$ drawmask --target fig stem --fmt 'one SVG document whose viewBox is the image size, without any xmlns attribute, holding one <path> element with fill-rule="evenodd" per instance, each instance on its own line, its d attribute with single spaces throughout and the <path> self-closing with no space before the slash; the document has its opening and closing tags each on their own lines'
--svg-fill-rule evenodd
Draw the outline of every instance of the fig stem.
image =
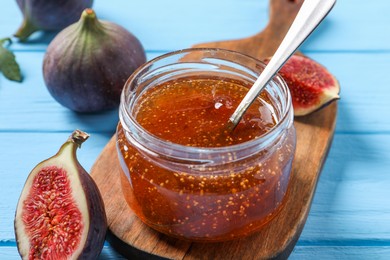
<svg viewBox="0 0 390 260">
<path fill-rule="evenodd" d="M 80 20 L 81 29 L 90 31 L 93 30 L 102 31 L 102 26 L 97 18 L 96 14 L 93 9 L 89 8 L 87 8 L 82 12 Z"/>
<path fill-rule="evenodd" d="M 22 24 L 14 35 L 15 37 L 19 38 L 20 41 L 26 41 L 27 39 L 30 35 L 38 30 L 39 29 L 28 20 L 30 19 L 25 18 Z"/>
<path fill-rule="evenodd" d="M 8 42 L 9 45 L 13 43 L 12 42 L 11 38 L 7 37 L 7 38 L 0 39 L 0 43 L 1 47 L 5 42 Z"/>
<path fill-rule="evenodd" d="M 68 137 L 68 142 L 72 142 L 74 143 L 80 148 L 82 143 L 83 143 L 88 139 L 90 135 L 87 133 L 77 129 L 78 130 L 73 131 L 73 132 L 69 138 Z"/>
</svg>

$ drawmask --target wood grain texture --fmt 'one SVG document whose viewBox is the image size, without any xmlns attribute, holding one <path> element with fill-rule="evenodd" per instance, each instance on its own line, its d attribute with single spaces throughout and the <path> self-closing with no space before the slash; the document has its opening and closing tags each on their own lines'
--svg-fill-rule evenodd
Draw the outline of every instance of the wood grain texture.
<svg viewBox="0 0 390 260">
<path fill-rule="evenodd" d="M 286 205 L 276 217 L 260 231 L 255 234 L 245 238 L 221 243 L 193 243 L 168 237 L 149 228 L 138 219 L 127 205 L 122 194 L 120 178 L 125 178 L 120 172 L 119 164 L 116 153 L 115 136 L 107 145 L 93 167 L 91 173 L 102 193 L 106 206 L 110 232 L 109 239 L 114 248 L 126 256 L 144 258 L 144 257 L 176 259 L 243 259 L 286 258 L 291 252 L 302 230 L 306 220 L 320 172 L 332 140 L 336 121 L 337 104 L 333 103 L 325 109 L 295 121 L 295 126 L 297 130 L 297 147 L 288 191 Z M 270 22 L 264 31 L 252 37 L 246 39 L 194 45 L 197 47 L 215 47 L 239 51 L 260 59 L 271 56 L 275 50 L 288 29 L 300 6 L 300 2 L 281 0 L 272 0 L 270 6 Z"/>
<path fill-rule="evenodd" d="M 274 257 L 285 258 L 289 255 L 295 244 L 305 223 L 320 172 L 326 156 L 332 138 L 335 125 L 335 117 L 338 105 L 334 103 L 324 109 L 316 112 L 295 122 L 297 133 L 297 149 L 294 160 L 289 189 L 288 188 L 286 205 L 278 215 L 261 231 L 251 236 L 242 239 L 213 244 L 193 243 L 174 239 L 161 234 L 149 228 L 140 221 L 128 207 L 122 193 L 120 168 L 117 156 L 115 137 L 113 137 L 104 149 L 92 169 L 91 174 L 102 193 L 106 208 L 110 231 L 109 240 L 115 249 L 129 257 L 161 257 L 171 259 L 238 259 L 243 256 L 252 259 L 260 259 Z"/>
<path fill-rule="evenodd" d="M 272 56 L 283 39 L 296 15 L 299 10 L 303 0 L 271 0 L 269 9 L 270 17 L 269 22 L 264 30 L 250 37 L 242 39 L 197 44 L 192 47 L 201 47 L 220 48 L 224 49 L 235 50 L 257 58 L 261 60 L 268 57 Z"/>
<path fill-rule="evenodd" d="M 68 134 L 78 127 L 91 134 L 98 133 L 114 133 L 118 118 L 118 110 L 95 114 L 78 114 L 71 111 L 54 101 L 44 85 L 41 70 L 42 61 L 44 53 L 40 52 L 18 52 L 17 57 L 26 77 L 23 84 L 16 83 L 6 80 L 0 74 L 0 132 L 41 132 L 52 133 L 63 132 Z M 387 132 L 390 128 L 390 117 L 384 118 L 383 114 L 390 114 L 390 108 L 387 97 L 390 84 L 390 77 L 379 76 L 374 78 L 368 77 L 362 72 L 374 70 L 376 75 L 386 75 L 390 66 L 390 53 L 341 53 L 326 52 L 314 53 L 304 53 L 327 67 L 338 79 L 342 87 L 341 92 L 341 98 L 338 109 L 338 119 L 336 133 L 349 134 L 371 134 Z M 147 55 L 149 60 L 166 52 L 154 52 Z M 88 161 L 91 165 L 96 158 L 92 158 Z M 375 91 L 367 91 L 367 86 Z M 347 69 L 347 73 L 342 72 Z M 93 138 L 88 141 L 93 142 Z"/>
</svg>

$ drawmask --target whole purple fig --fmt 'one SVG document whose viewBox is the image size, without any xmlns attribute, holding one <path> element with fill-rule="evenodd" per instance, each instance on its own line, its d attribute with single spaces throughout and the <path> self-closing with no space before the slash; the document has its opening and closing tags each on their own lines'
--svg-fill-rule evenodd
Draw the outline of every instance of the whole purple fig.
<svg viewBox="0 0 390 260">
<path fill-rule="evenodd" d="M 53 1 L 41 0 L 17 0 L 17 3 L 23 14 L 24 20 L 21 26 L 15 34 L 15 37 L 17 37 L 22 41 L 26 40 L 33 32 L 40 30 L 50 31 L 53 30 L 60 30 L 77 21 L 80 15 L 85 8 L 89 8 L 93 5 L 93 0 L 57 0 Z"/>
<path fill-rule="evenodd" d="M 80 20 L 61 31 L 53 40 L 48 47 L 43 64 L 43 72 L 45 83 L 51 95 L 62 105 L 76 112 L 97 112 L 118 107 L 120 99 L 120 94 L 127 79 L 138 67 L 146 61 L 145 52 L 140 42 L 135 36 L 119 25 L 106 21 L 99 21 L 92 9 L 85 9 L 82 14 Z"/>
</svg>

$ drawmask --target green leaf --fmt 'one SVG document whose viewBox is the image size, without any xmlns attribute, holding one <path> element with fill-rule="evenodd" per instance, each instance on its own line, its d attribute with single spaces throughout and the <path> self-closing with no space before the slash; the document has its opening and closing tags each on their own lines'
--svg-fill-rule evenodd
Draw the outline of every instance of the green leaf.
<svg viewBox="0 0 390 260">
<path fill-rule="evenodd" d="M 20 68 L 16 61 L 15 56 L 14 54 L 3 46 L 4 43 L 8 41 L 10 44 L 11 42 L 12 41 L 8 38 L 4 38 L 6 39 L 0 39 L 0 70 L 3 74 L 4 76 L 10 80 L 21 82 L 22 78 Z"/>
</svg>

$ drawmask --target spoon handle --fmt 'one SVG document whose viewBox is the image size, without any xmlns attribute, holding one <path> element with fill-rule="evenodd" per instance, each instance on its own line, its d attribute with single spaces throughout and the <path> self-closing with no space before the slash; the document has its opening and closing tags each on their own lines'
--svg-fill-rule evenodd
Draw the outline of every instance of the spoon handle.
<svg viewBox="0 0 390 260">
<path fill-rule="evenodd" d="M 228 126 L 230 129 L 234 129 L 241 119 L 243 115 L 248 108 L 258 96 L 262 90 L 288 59 L 323 20 L 335 4 L 336 0 L 305 0 L 291 26 L 283 40 L 273 56 L 250 90 L 248 92 L 229 119 Z"/>
</svg>

